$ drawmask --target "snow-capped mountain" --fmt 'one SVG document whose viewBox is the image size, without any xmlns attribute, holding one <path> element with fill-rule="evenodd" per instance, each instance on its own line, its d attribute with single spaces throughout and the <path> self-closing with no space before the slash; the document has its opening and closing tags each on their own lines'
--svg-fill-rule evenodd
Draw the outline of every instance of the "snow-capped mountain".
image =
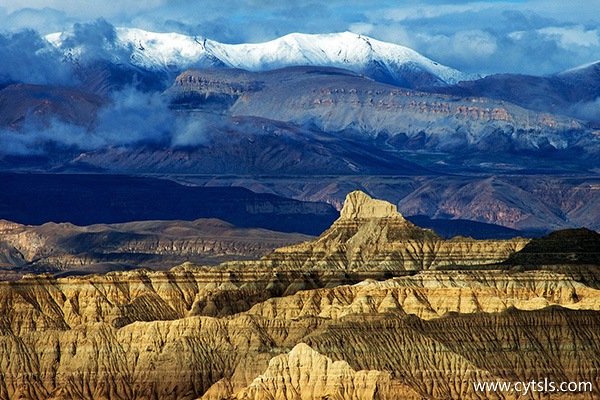
<svg viewBox="0 0 600 400">
<path fill-rule="evenodd" d="M 188 36 L 174 33 L 156 33 L 130 28 L 116 28 L 115 38 L 105 41 L 103 50 L 91 49 L 86 42 L 69 40 L 71 32 L 56 33 L 46 36 L 47 40 L 62 51 L 70 58 L 78 60 L 96 57 L 103 57 L 114 63 L 131 64 L 151 70 L 178 71 L 196 67 L 221 67 L 238 68 L 254 71 L 268 70 L 299 65 L 329 66 L 347 69 L 383 82 L 410 87 L 435 86 L 453 84 L 469 78 L 459 71 L 439 64 L 406 47 L 376 40 L 369 37 L 348 32 L 329 34 L 305 34 L 293 33 L 268 42 L 248 44 L 225 44 L 201 37 Z"/>
</svg>

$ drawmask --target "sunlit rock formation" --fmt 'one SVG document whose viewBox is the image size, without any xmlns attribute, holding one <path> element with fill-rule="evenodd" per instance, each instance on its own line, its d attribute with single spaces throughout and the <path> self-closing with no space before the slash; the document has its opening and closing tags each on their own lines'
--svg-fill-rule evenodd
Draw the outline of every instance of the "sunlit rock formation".
<svg viewBox="0 0 600 400">
<path fill-rule="evenodd" d="M 511 254 L 521 249 L 530 240 L 519 238 L 508 240 L 476 240 L 469 238 L 458 237 L 448 240 L 443 239 L 430 230 L 417 227 L 401 215 L 393 204 L 371 198 L 363 192 L 355 191 L 348 195 L 341 211 L 340 217 L 331 227 L 315 240 L 288 247 L 278 249 L 264 258 L 269 266 L 311 269 L 371 269 L 405 271 L 414 271 L 461 265 L 476 265 L 496 263 L 504 260 Z"/>
</svg>

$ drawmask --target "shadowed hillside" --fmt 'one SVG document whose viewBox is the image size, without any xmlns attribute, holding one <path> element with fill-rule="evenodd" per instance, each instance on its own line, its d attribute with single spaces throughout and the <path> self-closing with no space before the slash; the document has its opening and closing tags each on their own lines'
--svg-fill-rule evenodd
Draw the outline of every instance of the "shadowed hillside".
<svg viewBox="0 0 600 400">
<path fill-rule="evenodd" d="M 297 232 L 309 234 L 319 234 L 328 227 L 339 213 L 329 204 L 296 201 L 268 194 L 258 194 L 244 188 L 198 187 L 183 186 L 168 180 L 110 175 L 1 174 L 2 190 L 0 194 L 0 218 L 18 223 L 31 224 L 42 224 L 46 222 L 68 222 L 78 225 L 88 225 L 98 223 L 114 223 L 147 220 L 194 220 L 200 218 L 217 218 L 241 227 L 257 227 L 288 232 Z"/>
</svg>

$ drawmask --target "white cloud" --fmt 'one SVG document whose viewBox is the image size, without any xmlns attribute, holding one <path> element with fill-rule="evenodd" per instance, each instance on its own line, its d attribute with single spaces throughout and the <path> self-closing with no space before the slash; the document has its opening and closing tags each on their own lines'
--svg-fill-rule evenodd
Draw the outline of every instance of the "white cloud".
<svg viewBox="0 0 600 400">
<path fill-rule="evenodd" d="M 370 34 L 376 38 L 387 42 L 394 43 L 411 48 L 417 48 L 420 41 L 414 32 L 410 32 L 407 28 L 400 24 L 396 23 L 389 25 L 381 25 L 374 28 Z"/>
<path fill-rule="evenodd" d="M 600 45 L 599 31 L 597 29 L 587 30 L 581 25 L 570 27 L 549 27 L 538 30 L 541 33 L 557 39 L 561 47 L 568 49 L 574 46 L 592 47 Z"/>
<path fill-rule="evenodd" d="M 2 0 L 2 6 L 10 13 L 24 9 L 32 9 L 36 10 L 49 9 L 59 10 L 68 15 L 89 19 L 94 19 L 102 16 L 106 18 L 121 15 L 130 15 L 132 16 L 149 9 L 167 5 L 166 0 L 130 0 L 108 1 L 92 1 L 70 0 Z"/>
<path fill-rule="evenodd" d="M 384 20 L 400 22 L 414 20 L 428 19 L 468 12 L 472 12 L 494 7 L 498 7 L 498 3 L 476 2 L 471 3 L 452 5 L 453 4 L 443 5 L 436 4 L 413 6 L 408 7 L 404 6 L 398 6 L 367 12 L 366 15 L 375 20 Z"/>
<path fill-rule="evenodd" d="M 579 21 L 592 21 L 598 18 L 598 2 L 595 0 L 571 0 L 567 1 L 561 0 L 529 0 L 518 4 L 514 4 L 514 8 L 531 10 L 536 13 L 542 16 L 573 24 Z"/>
<path fill-rule="evenodd" d="M 360 22 L 358 23 L 354 23 L 350 25 L 349 25 L 348 29 L 349 31 L 357 34 L 366 35 L 370 34 L 373 30 L 374 29 L 374 25 L 369 23 Z"/>
<path fill-rule="evenodd" d="M 468 31 L 461 31 L 456 33 L 453 38 L 452 44 L 455 51 L 461 51 L 473 54 L 479 57 L 492 55 L 496 52 L 497 48 L 496 38 L 489 33 L 479 30 L 470 30 Z"/>
<path fill-rule="evenodd" d="M 435 54 L 438 59 L 449 60 L 451 65 L 479 65 L 486 64 L 489 57 L 495 54 L 498 49 L 497 40 L 492 34 L 481 30 L 466 30 L 457 32 L 451 36 L 441 35 L 418 35 L 417 38 L 420 42 L 420 47 L 426 48 L 428 55 Z"/>
</svg>

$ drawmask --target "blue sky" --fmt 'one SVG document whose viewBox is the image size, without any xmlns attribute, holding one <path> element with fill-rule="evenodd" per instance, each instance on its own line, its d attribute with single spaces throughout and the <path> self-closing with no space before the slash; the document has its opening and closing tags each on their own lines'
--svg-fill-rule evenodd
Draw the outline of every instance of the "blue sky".
<svg viewBox="0 0 600 400">
<path fill-rule="evenodd" d="M 596 0 L 570 0 L 476 1 L 469 2 L 436 0 L 422 1 L 365 1 L 347 0 L 309 1 L 289 0 L 285 1 L 265 0 L 150 0 L 90 1 L 68 0 L 0 0 L 0 25 L 5 32 L 32 29 L 44 34 L 67 29 L 77 22 L 89 22 L 101 17 L 116 26 L 130 26 L 156 31 L 172 31 L 203 36 L 230 43 L 267 41 L 291 32 L 320 33 L 351 31 L 410 47 L 439 62 L 469 73 L 514 73 L 547 74 L 600 60 L 600 3 Z"/>
</svg>

